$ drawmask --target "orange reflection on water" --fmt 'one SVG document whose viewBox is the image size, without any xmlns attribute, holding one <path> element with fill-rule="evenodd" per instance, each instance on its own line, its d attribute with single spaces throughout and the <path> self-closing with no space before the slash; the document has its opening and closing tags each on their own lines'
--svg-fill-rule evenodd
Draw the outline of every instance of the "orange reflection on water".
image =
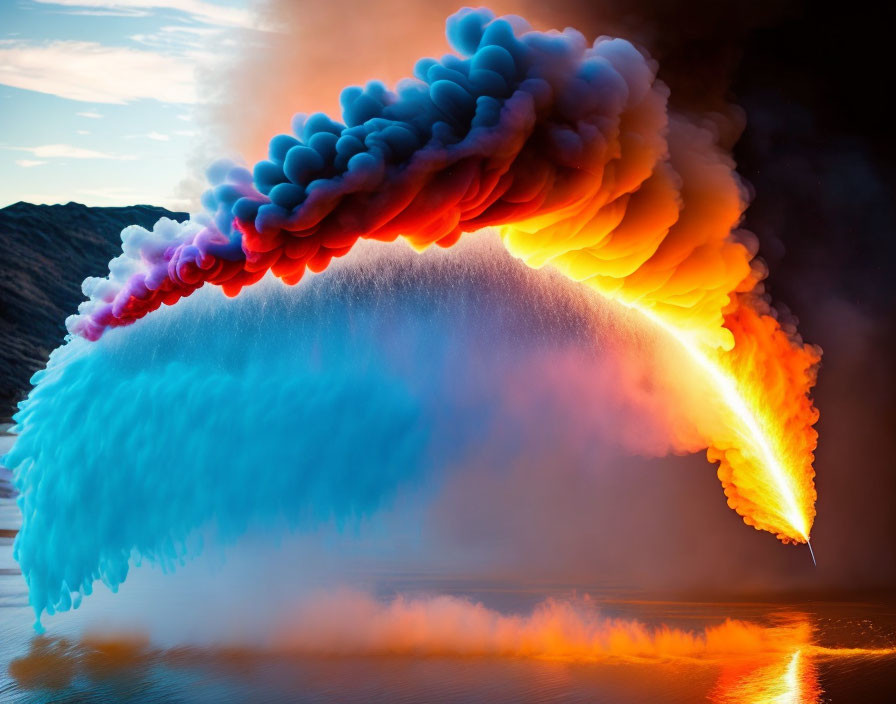
<svg viewBox="0 0 896 704">
<path fill-rule="evenodd" d="M 823 660 L 866 659 L 896 656 L 896 647 L 863 648 L 859 647 L 829 647 L 816 643 L 808 616 L 800 614 L 791 617 L 784 630 L 792 635 L 792 649 L 789 653 L 761 655 L 757 653 L 757 658 L 733 659 L 723 665 L 722 673 L 709 697 L 714 704 L 820 704 L 824 701 L 817 663 Z"/>
<path fill-rule="evenodd" d="M 325 689 L 338 692 L 346 670 L 332 669 L 335 662 L 351 669 L 366 661 L 379 687 L 391 682 L 402 693 L 409 672 L 439 672 L 437 663 L 459 658 L 476 671 L 467 685 L 485 688 L 504 663 L 532 661 L 525 671 L 536 674 L 568 667 L 562 688 L 605 694 L 604 688 L 617 686 L 612 701 L 644 701 L 643 690 L 652 686 L 693 694 L 695 700 L 706 697 L 715 704 L 822 704 L 819 663 L 895 656 L 896 648 L 861 648 L 825 647 L 808 614 L 773 615 L 771 624 L 731 620 L 697 631 L 598 617 L 592 607 L 548 601 L 528 616 L 507 616 L 470 602 L 448 598 L 398 599 L 391 603 L 357 602 L 351 610 L 344 594 L 334 602 L 349 618 L 341 620 L 319 600 L 314 603 L 317 621 L 306 614 L 290 626 L 291 639 L 279 639 L 263 647 L 237 646 L 157 648 L 146 637 L 111 635 L 73 640 L 36 637 L 29 652 L 11 662 L 9 673 L 21 689 L 64 690 L 85 682 L 92 686 L 126 687 L 126 691 L 149 691 L 159 683 L 166 688 L 196 677 L 213 680 L 221 673 L 246 677 L 241 686 L 264 686 L 256 674 L 280 667 L 284 671 L 298 670 L 317 681 L 338 675 Z M 434 674 L 433 692 L 453 682 Z"/>
<path fill-rule="evenodd" d="M 801 647 L 788 656 L 777 656 L 771 662 L 767 660 L 753 661 L 725 667 L 710 697 L 713 704 L 820 704 L 822 691 L 816 666 Z"/>
</svg>

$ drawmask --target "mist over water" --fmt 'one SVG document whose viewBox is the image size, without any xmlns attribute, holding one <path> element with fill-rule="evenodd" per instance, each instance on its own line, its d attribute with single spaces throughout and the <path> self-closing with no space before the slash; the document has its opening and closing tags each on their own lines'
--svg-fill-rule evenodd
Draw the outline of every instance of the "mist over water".
<svg viewBox="0 0 896 704">
<path fill-rule="evenodd" d="M 202 551 L 204 544 L 229 544 L 250 530 L 279 535 L 326 524 L 351 533 L 383 513 L 394 525 L 376 524 L 385 534 L 417 535 L 419 555 L 437 547 L 433 537 L 415 528 L 446 486 L 475 502 L 476 486 L 458 489 L 456 479 L 475 467 L 475 477 L 530 462 L 545 476 L 566 463 L 599 467 L 608 447 L 655 455 L 700 446 L 685 417 L 673 423 L 662 411 L 675 384 L 662 389 L 655 360 L 649 358 L 650 337 L 626 329 L 624 317 L 551 277 L 516 264 L 484 233 L 481 240 L 457 252 L 420 257 L 400 245 L 371 245 L 333 271 L 290 289 L 272 280 L 231 301 L 211 288 L 128 329 L 114 330 L 95 344 L 76 338 L 55 352 L 16 418 L 19 438 L 5 462 L 14 469 L 24 521 L 15 547 L 36 613 L 65 611 L 91 592 L 97 579 L 116 591 L 133 565 L 145 560 L 170 570 Z M 604 333 L 642 348 L 642 363 L 618 355 L 618 342 L 602 343 Z M 636 434 L 621 432 L 622 417 L 635 420 Z M 413 510 L 395 513 L 396 497 L 404 497 Z M 639 382 L 662 394 L 637 394 Z"/>
</svg>

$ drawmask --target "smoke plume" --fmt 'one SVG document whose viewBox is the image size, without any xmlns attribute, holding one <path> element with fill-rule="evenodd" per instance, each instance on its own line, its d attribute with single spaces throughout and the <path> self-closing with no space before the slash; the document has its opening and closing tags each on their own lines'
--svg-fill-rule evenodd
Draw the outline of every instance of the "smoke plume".
<svg viewBox="0 0 896 704">
<path fill-rule="evenodd" d="M 9 459 L 22 495 L 24 525 L 15 546 L 37 613 L 68 608 L 100 578 L 115 589 L 124 580 L 132 553 L 172 566 L 190 554 L 189 537 L 212 517 L 225 515 L 224 538 L 261 519 L 304 521 L 316 510 L 337 521 L 363 514 L 386 502 L 394 485 L 419 479 L 418 468 L 436 472 L 473 442 L 490 399 L 458 400 L 448 374 L 452 350 L 467 350 L 470 340 L 443 338 L 451 317 L 396 358 L 371 345 L 359 361 L 347 354 L 356 328 L 329 328 L 321 321 L 338 318 L 345 300 L 318 298 L 318 328 L 304 334 L 291 306 L 257 300 L 223 336 L 215 312 L 224 310 L 212 291 L 180 318 L 157 313 L 130 330 L 118 330 L 213 283 L 232 298 L 270 272 L 287 284 L 297 284 L 307 271 L 322 272 L 362 240 L 405 240 L 416 249 L 454 246 L 463 234 L 495 226 L 507 251 L 534 269 L 549 268 L 586 293 L 612 299 L 646 317 L 712 384 L 703 410 L 687 414 L 682 434 L 659 442 L 676 451 L 708 448 L 731 506 L 750 524 L 791 542 L 807 542 L 814 517 L 813 457 L 816 413 L 809 397 L 820 353 L 778 320 L 761 287 L 764 271 L 753 236 L 738 229 L 746 194 L 713 122 L 685 118 L 668 109 L 668 89 L 656 79 L 656 65 L 627 41 L 602 37 L 591 44 L 576 30 L 536 32 L 520 18 L 466 9 L 448 18 L 447 35 L 456 54 L 421 60 L 393 92 L 377 81 L 342 91 L 342 122 L 321 113 L 294 118 L 293 133 L 272 138 L 267 159 L 250 170 L 222 161 L 211 167 L 203 213 L 182 224 L 162 219 L 151 231 L 133 226 L 122 233 L 122 254 L 110 263 L 109 276 L 84 281 L 85 303 L 67 323 L 75 338 L 56 352 L 16 418 L 20 437 Z M 395 316 L 428 319 L 413 289 L 395 310 L 365 310 L 357 325 L 384 337 Z M 577 295 L 560 285 L 579 335 L 591 328 Z M 438 380 L 443 414 L 409 378 Z M 441 291 L 442 311 L 470 304 L 461 286 Z M 456 441 L 433 447 L 431 426 L 438 422 L 457 431 Z M 100 517 L 76 504 L 88 485 Z M 157 474 L 178 467 L 177 487 Z M 141 411 L 139 424 L 120 409 L 135 406 Z M 75 418 L 91 418 L 74 438 Z M 561 325 L 555 344 L 572 334 Z M 273 474 L 259 482 L 258 466 Z M 76 549 L 65 541 L 80 535 Z"/>
</svg>

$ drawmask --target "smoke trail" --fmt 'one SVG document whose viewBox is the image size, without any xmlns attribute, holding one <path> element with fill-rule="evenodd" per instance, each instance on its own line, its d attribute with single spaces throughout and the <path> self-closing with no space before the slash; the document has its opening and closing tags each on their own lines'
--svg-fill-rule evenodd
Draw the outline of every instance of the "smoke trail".
<svg viewBox="0 0 896 704">
<path fill-rule="evenodd" d="M 341 353 L 345 342 L 337 333 L 317 350 L 309 337 L 295 340 L 262 308 L 241 325 L 271 326 L 266 365 L 215 337 L 206 316 L 190 316 L 187 330 L 166 327 L 165 316 L 153 316 L 125 336 L 119 329 L 211 282 L 232 297 L 270 271 L 289 285 L 299 281 L 307 269 L 319 273 L 363 239 L 391 241 L 402 236 L 416 248 L 453 245 L 463 233 L 498 225 L 506 248 L 533 268 L 549 266 L 602 295 L 635 308 L 668 330 L 719 383 L 727 408 L 722 429 L 700 429 L 732 506 L 748 523 L 788 541 L 807 541 L 814 513 L 812 454 L 816 414 L 809 398 L 819 353 L 778 322 L 759 285 L 763 272 L 752 236 L 735 229 L 744 207 L 744 194 L 729 156 L 720 149 L 711 128 L 668 112 L 666 87 L 656 81 L 654 64 L 624 40 L 601 38 L 590 46 L 577 31 L 535 33 L 518 17 L 496 18 L 490 11 L 465 9 L 448 19 L 448 38 L 459 55 L 421 61 L 393 93 L 378 83 L 342 91 L 343 123 L 320 114 L 294 119 L 294 134 L 271 139 L 270 158 L 249 170 L 220 162 L 211 169 L 204 213 L 181 225 L 162 219 L 152 231 L 131 227 L 122 233 L 122 255 L 110 263 L 109 277 L 84 281 L 85 302 L 67 324 L 80 337 L 56 352 L 17 417 L 21 435 L 10 458 L 23 496 L 25 523 L 16 548 L 37 610 L 67 607 L 68 593 L 84 591 L 98 577 L 115 587 L 125 576 L 130 548 L 160 561 L 175 561 L 188 550 L 180 541 L 217 508 L 241 503 L 240 476 L 250 487 L 257 478 L 249 466 L 352 466 L 351 489 L 315 496 L 316 487 L 282 476 L 255 497 L 259 517 L 288 499 L 290 511 L 316 497 L 337 516 L 362 511 L 381 498 L 364 481 L 381 463 L 397 482 L 430 450 L 410 421 L 427 416 L 387 363 L 370 354 L 372 377 L 359 379 Z M 139 481 L 138 506 L 161 505 L 176 528 L 164 542 L 168 522 L 159 520 L 151 538 L 118 530 L 114 520 L 84 554 L 61 551 L 57 533 L 70 522 L 87 521 L 74 508 L 48 516 L 73 485 L 50 480 L 89 447 L 92 458 L 84 480 L 104 485 L 104 501 L 115 502 L 122 471 L 110 478 L 104 464 L 121 467 L 124 449 L 153 458 Z M 207 497 L 166 502 L 167 484 L 149 480 L 159 467 L 182 467 L 209 436 L 222 439 L 213 457 L 224 463 L 245 462 Z M 179 444 L 165 445 L 153 434 L 121 425 L 120 406 L 137 403 L 158 423 L 174 423 Z M 60 420 L 89 413 L 116 431 L 109 438 L 132 437 L 120 447 L 102 437 L 64 438 Z M 302 456 L 284 457 L 281 447 L 250 457 L 269 427 L 299 433 Z M 177 347 L 198 344 L 219 365 L 214 374 L 179 363 Z M 422 374 L 447 351 L 430 341 L 405 361 Z M 327 360 L 325 375 L 291 374 L 291 353 Z M 390 413 L 367 426 L 358 444 L 346 442 L 356 421 L 373 417 L 381 399 Z M 280 412 L 284 398 L 310 399 L 298 422 Z M 254 409 L 248 428 L 229 421 L 241 403 Z M 166 367 L 144 373 L 162 351 L 173 356 Z M 134 381 L 106 386 L 106 369 Z M 199 488 L 215 477 L 200 471 L 188 478 Z M 383 457 L 355 455 L 381 443 Z M 342 412 L 335 429 L 319 423 Z M 124 504 L 119 519 L 137 525 Z M 455 422 L 476 423 L 463 409 Z M 403 312 L 417 313 L 411 296 Z"/>
</svg>

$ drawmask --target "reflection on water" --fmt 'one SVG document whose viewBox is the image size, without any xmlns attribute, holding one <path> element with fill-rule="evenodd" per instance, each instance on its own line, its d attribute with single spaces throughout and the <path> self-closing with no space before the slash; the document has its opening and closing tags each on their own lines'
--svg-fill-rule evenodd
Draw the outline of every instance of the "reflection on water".
<svg viewBox="0 0 896 704">
<path fill-rule="evenodd" d="M 681 702 L 708 700 L 715 704 L 820 704 L 828 701 L 821 684 L 823 666 L 831 672 L 849 672 L 851 677 L 875 676 L 883 685 L 882 694 L 887 691 L 894 673 L 892 648 L 849 649 L 822 645 L 814 637 L 809 614 L 780 616 L 766 629 L 773 632 L 756 643 L 782 643 L 784 638 L 793 638 L 788 651 L 771 653 L 735 651 L 726 656 L 715 652 L 696 656 L 660 653 L 644 657 L 605 655 L 597 657 L 517 657 L 408 654 L 398 655 L 375 651 L 334 656 L 269 648 L 156 648 L 142 637 L 32 638 L 27 653 L 13 659 L 8 669 L 17 693 L 40 695 L 40 699 L 80 701 L 86 693 L 102 702 L 127 698 L 139 701 L 191 700 L 240 701 L 247 697 L 260 701 L 412 701 L 437 699 L 447 701 L 515 701 L 533 699 L 544 701 Z M 660 629 L 664 642 L 678 642 L 673 629 Z M 884 671 L 862 670 L 870 663 L 886 663 Z"/>
<path fill-rule="evenodd" d="M 23 690 L 55 692 L 102 692 L 111 697 L 139 692 L 183 690 L 200 678 L 208 682 L 220 678 L 222 690 L 272 692 L 271 682 L 261 682 L 263 672 L 278 678 L 293 667 L 321 684 L 334 675 L 338 675 L 322 689 L 340 700 L 351 688 L 338 681 L 348 672 L 370 674 L 371 666 L 379 670 L 374 680 L 386 690 L 405 695 L 444 688 L 449 695 L 457 684 L 452 665 L 481 673 L 472 679 L 473 691 L 482 690 L 491 675 L 508 676 L 503 662 L 480 658 L 474 664 L 463 658 L 422 659 L 419 665 L 445 675 L 445 680 L 409 677 L 404 669 L 419 670 L 407 657 L 353 657 L 330 658 L 310 656 L 294 657 L 236 649 L 215 650 L 183 648 L 156 651 L 138 640 L 90 641 L 75 644 L 62 640 L 35 638 L 28 654 L 11 662 L 9 672 Z M 800 649 L 789 656 L 721 663 L 721 672 L 709 696 L 713 704 L 813 704 L 822 701 L 817 669 Z M 560 696 L 566 679 L 567 694 L 590 689 L 598 694 L 607 692 L 629 677 L 631 694 L 637 696 L 653 689 L 637 679 L 644 677 L 645 664 L 618 663 L 594 667 L 597 675 L 610 667 L 616 670 L 601 685 L 584 677 L 582 667 L 567 667 L 568 677 L 558 678 L 564 664 L 532 662 L 532 695 L 546 685 Z M 699 687 L 700 677 L 690 677 L 689 668 L 697 674 L 716 663 L 692 663 L 685 669 L 666 662 L 658 662 L 654 664 L 659 682 L 673 674 L 684 675 L 667 701 L 686 701 Z M 518 668 L 519 660 L 510 663 Z"/>
<path fill-rule="evenodd" d="M 790 656 L 776 657 L 771 660 L 727 665 L 709 697 L 714 704 L 820 704 L 822 692 L 819 682 L 818 669 L 802 649 L 798 648 Z"/>
</svg>

